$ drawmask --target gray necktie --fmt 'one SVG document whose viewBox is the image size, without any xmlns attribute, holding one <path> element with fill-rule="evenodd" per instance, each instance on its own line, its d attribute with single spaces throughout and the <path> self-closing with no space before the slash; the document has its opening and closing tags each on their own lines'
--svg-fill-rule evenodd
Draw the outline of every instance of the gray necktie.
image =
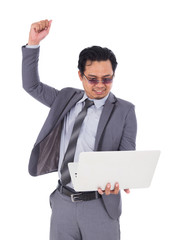
<svg viewBox="0 0 180 240">
<path fill-rule="evenodd" d="M 75 121 L 72 132 L 70 140 L 65 154 L 64 157 L 60 172 L 61 172 L 61 180 L 63 187 L 71 181 L 71 179 L 68 168 L 68 163 L 73 162 L 76 149 L 76 146 L 78 138 L 83 121 L 87 113 L 87 109 L 94 104 L 93 101 L 86 99 L 85 101 L 85 105 L 82 110 L 78 115 Z"/>
</svg>

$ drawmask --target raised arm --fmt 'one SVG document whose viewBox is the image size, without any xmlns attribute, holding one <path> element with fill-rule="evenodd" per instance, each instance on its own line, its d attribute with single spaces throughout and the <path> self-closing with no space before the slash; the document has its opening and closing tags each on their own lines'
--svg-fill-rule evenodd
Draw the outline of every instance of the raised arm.
<svg viewBox="0 0 180 240">
<path fill-rule="evenodd" d="M 51 21 L 46 20 L 35 23 L 32 23 L 29 35 L 28 48 L 27 46 L 22 47 L 23 58 L 22 65 L 22 73 L 23 87 L 29 94 L 42 103 L 49 107 L 52 105 L 59 91 L 41 82 L 40 81 L 38 70 L 39 52 L 39 45 L 42 40 L 48 35 L 51 25 Z"/>
</svg>

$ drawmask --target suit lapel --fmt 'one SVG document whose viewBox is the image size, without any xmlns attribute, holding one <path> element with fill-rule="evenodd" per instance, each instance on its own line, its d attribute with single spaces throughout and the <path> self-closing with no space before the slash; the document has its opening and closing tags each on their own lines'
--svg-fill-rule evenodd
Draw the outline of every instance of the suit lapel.
<svg viewBox="0 0 180 240">
<path fill-rule="evenodd" d="M 95 147 L 94 151 L 97 151 L 98 149 L 99 144 L 102 134 L 111 115 L 114 107 L 114 102 L 115 104 L 116 100 L 113 94 L 111 92 L 106 102 L 105 103 L 100 119 L 97 130 L 95 145 Z"/>
<path fill-rule="evenodd" d="M 66 104 L 66 105 L 61 114 L 59 119 L 58 120 L 56 125 L 58 125 L 60 122 L 71 109 L 79 100 L 83 97 L 84 93 L 82 90 L 81 92 L 77 93 L 74 94 L 69 100 Z"/>
<path fill-rule="evenodd" d="M 84 93 L 84 91 L 80 91 L 74 93 L 69 96 L 65 96 L 63 100 L 64 100 L 64 104 L 60 106 L 59 106 L 62 100 L 61 101 L 56 103 L 56 107 L 52 109 L 51 108 L 51 112 L 45 122 L 44 126 L 39 134 L 39 135 L 35 144 L 36 145 L 38 144 L 52 131 L 60 124 L 64 117 L 71 108 L 83 97 Z M 53 118 L 51 116 L 55 117 L 50 121 L 49 118 Z"/>
</svg>

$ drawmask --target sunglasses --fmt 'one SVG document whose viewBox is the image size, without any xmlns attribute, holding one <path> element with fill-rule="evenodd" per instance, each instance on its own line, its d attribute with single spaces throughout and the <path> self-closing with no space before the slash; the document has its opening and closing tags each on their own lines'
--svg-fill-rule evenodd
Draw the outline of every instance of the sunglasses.
<svg viewBox="0 0 180 240">
<path fill-rule="evenodd" d="M 83 75 L 88 82 L 89 84 L 94 85 L 99 84 L 97 83 L 102 82 L 104 84 L 108 84 L 112 83 L 113 79 L 113 75 L 112 77 L 104 77 L 101 81 L 97 79 L 94 77 L 91 78 L 86 76 L 85 75 L 84 73 Z"/>
</svg>

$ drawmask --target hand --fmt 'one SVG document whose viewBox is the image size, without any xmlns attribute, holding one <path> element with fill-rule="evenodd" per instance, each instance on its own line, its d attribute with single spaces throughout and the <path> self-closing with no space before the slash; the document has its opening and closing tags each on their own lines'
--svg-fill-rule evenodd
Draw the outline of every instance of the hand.
<svg viewBox="0 0 180 240">
<path fill-rule="evenodd" d="M 100 188 L 98 188 L 98 193 L 102 195 L 105 193 L 107 195 L 114 194 L 118 194 L 119 192 L 119 185 L 120 184 L 116 183 L 113 190 L 111 190 L 111 185 L 109 182 L 106 186 L 105 191 L 104 191 Z M 128 189 L 124 189 L 124 190 L 128 195 L 130 192 L 130 190 Z"/>
<path fill-rule="evenodd" d="M 29 38 L 28 45 L 39 45 L 40 41 L 44 39 L 49 33 L 52 21 L 53 20 L 47 21 L 49 20 L 42 20 L 44 21 L 40 21 L 32 24 L 31 27 L 29 35 Z"/>
</svg>

